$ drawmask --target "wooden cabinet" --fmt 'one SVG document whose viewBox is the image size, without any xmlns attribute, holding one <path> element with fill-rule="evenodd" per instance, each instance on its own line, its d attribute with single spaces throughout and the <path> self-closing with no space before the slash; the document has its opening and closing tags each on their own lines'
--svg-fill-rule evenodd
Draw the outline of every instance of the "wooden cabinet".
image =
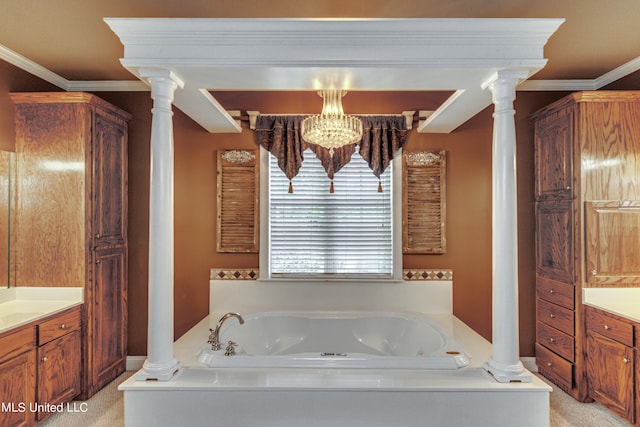
<svg viewBox="0 0 640 427">
<path fill-rule="evenodd" d="M 589 394 L 592 398 L 627 420 L 631 423 L 635 422 L 636 412 L 635 390 L 634 383 L 640 380 L 635 374 L 634 369 L 635 363 L 633 346 L 633 324 L 623 319 L 592 307 L 586 307 L 586 358 Z"/>
<path fill-rule="evenodd" d="M 537 270 L 540 276 L 568 283 L 575 283 L 576 246 L 575 237 L 575 204 L 573 200 L 565 200 L 537 202 L 536 226 L 538 242 L 536 249 L 536 260 Z"/>
<path fill-rule="evenodd" d="M 586 259 L 587 281 L 590 286 L 640 286 L 640 231 L 640 201 L 633 201 L 621 200 L 619 201 L 598 201 L 585 203 L 586 237 Z"/>
<path fill-rule="evenodd" d="M 92 368 L 91 377 L 93 392 L 97 391 L 125 370 L 126 360 L 126 328 L 123 322 L 127 318 L 126 313 L 127 301 L 124 287 L 113 286 L 114 283 L 126 283 L 127 261 L 126 252 L 121 248 L 108 248 L 94 251 L 93 299 L 94 309 L 93 321 L 99 325 L 105 325 L 103 329 L 109 329 L 109 325 L 117 326 L 106 335 L 94 332 L 88 336 L 89 344 L 92 348 L 90 364 Z"/>
<path fill-rule="evenodd" d="M 2 426 L 33 426 L 50 415 L 46 410 L 45 403 L 52 406 L 70 401 L 81 393 L 82 356 L 81 335 L 81 307 L 74 307 L 58 314 L 17 328 L 0 335 L 0 397 Z"/>
<path fill-rule="evenodd" d="M 541 172 L 536 180 L 535 193 L 536 199 L 540 201 L 557 199 L 566 200 L 573 199 L 574 180 L 573 165 L 574 148 L 573 131 L 574 114 L 569 108 L 555 111 L 551 117 L 541 117 L 536 125 L 535 134 L 535 161 Z"/>
<path fill-rule="evenodd" d="M 81 308 L 74 308 L 51 318 L 38 324 L 38 344 L 37 355 L 38 359 L 37 380 L 37 402 L 55 405 L 72 400 L 81 393 L 81 358 L 82 354 L 81 337 Z M 41 420 L 49 415 L 47 412 L 37 411 L 36 419 Z"/>
<path fill-rule="evenodd" d="M 29 325 L 0 335 L 0 398 L 2 421 L 2 425 L 11 427 L 35 425 L 35 417 L 29 410 L 29 405 L 36 401 L 36 330 L 35 325 Z"/>
<path fill-rule="evenodd" d="M 85 287 L 85 303 L 82 364 L 84 369 L 82 398 L 86 399 L 124 371 L 126 352 L 127 298 L 127 127 L 129 114 L 91 94 L 62 92 L 58 93 L 15 93 L 10 95 L 15 106 L 17 168 L 17 189 L 14 232 L 17 237 L 15 267 L 17 284 L 25 286 L 66 286 Z"/>
<path fill-rule="evenodd" d="M 640 248 L 640 182 L 637 177 L 640 158 L 640 91 L 587 91 L 569 95 L 535 113 L 532 117 L 535 125 L 536 269 L 537 299 L 536 355 L 540 372 L 578 400 L 588 400 L 585 359 L 584 309 L 582 303 L 582 287 L 621 284 L 625 286 L 640 286 L 640 271 L 637 254 Z"/>
</svg>

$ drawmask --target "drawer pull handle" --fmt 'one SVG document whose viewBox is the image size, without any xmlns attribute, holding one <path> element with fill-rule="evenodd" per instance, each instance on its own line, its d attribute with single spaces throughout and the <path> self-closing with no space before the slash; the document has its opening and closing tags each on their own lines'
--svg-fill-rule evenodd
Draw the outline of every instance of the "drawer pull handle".
<svg viewBox="0 0 640 427">
<path fill-rule="evenodd" d="M 555 292 L 555 290 L 554 289 L 550 289 L 549 292 L 550 294 L 554 294 Z"/>
<path fill-rule="evenodd" d="M 604 327 L 605 330 L 610 330 L 611 328 L 610 326 L 605 324 Z"/>
<path fill-rule="evenodd" d="M 571 190 L 571 186 L 566 186 L 566 190 Z"/>
<path fill-rule="evenodd" d="M 551 362 L 547 362 L 547 366 L 550 367 L 554 366 L 553 365 L 553 363 Z"/>
<path fill-rule="evenodd" d="M 557 316 L 556 315 L 552 313 L 548 316 L 552 319 L 553 319 Z"/>
<path fill-rule="evenodd" d="M 64 323 L 59 326 L 59 327 L 61 330 L 65 330 L 67 328 L 66 323 L 65 325 Z"/>
<path fill-rule="evenodd" d="M 99 233 L 95 235 L 96 240 L 97 239 L 100 239 L 101 237 L 101 236 Z"/>
<path fill-rule="evenodd" d="M 549 342 L 551 343 L 555 343 L 555 339 L 553 338 L 549 338 Z"/>
<path fill-rule="evenodd" d="M 624 359 L 623 357 L 623 362 L 626 364 L 630 363 L 630 359 L 625 357 Z"/>
<path fill-rule="evenodd" d="M 44 362 L 48 361 L 48 358 L 49 357 L 45 356 L 41 358 L 42 362 Z"/>
<path fill-rule="evenodd" d="M 591 271 L 591 273 L 593 276 L 597 275 L 597 269 L 596 271 L 595 269 Z"/>
</svg>

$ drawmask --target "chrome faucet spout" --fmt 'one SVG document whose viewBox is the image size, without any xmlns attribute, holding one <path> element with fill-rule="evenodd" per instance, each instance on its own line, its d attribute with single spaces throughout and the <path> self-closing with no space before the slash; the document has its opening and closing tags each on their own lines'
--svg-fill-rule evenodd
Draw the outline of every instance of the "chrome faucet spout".
<svg viewBox="0 0 640 427">
<path fill-rule="evenodd" d="M 244 320 L 240 314 L 236 312 L 228 312 L 220 318 L 214 330 L 210 329 L 209 328 L 210 334 L 208 342 L 212 345 L 212 350 L 217 351 L 222 349 L 223 345 L 220 341 L 219 337 L 219 333 L 222 326 L 224 322 L 228 319 L 232 317 L 236 317 L 241 325 L 244 324 Z"/>
</svg>

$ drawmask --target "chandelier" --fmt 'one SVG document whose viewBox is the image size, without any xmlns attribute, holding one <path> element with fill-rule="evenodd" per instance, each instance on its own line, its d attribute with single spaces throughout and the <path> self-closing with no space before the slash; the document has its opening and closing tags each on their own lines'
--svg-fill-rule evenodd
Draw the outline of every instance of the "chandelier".
<svg viewBox="0 0 640 427">
<path fill-rule="evenodd" d="M 323 98 L 323 106 L 321 114 L 307 117 L 302 121 L 301 128 L 302 137 L 306 142 L 318 145 L 329 149 L 329 154 L 333 157 L 334 149 L 347 145 L 357 143 L 362 137 L 362 123 L 360 119 L 354 116 L 344 114 L 342 106 L 341 98 L 346 94 L 346 90 L 328 89 L 323 89 L 317 93 Z"/>
</svg>

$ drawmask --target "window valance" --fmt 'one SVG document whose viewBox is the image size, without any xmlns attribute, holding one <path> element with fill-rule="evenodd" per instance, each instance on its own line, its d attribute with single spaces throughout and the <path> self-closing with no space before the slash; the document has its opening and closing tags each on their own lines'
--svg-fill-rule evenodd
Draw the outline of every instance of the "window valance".
<svg viewBox="0 0 640 427">
<path fill-rule="evenodd" d="M 355 149 L 359 145 L 359 153 L 368 164 L 375 176 L 379 178 L 392 161 L 394 155 L 406 142 L 408 133 L 404 116 L 396 115 L 358 116 L 362 121 L 363 125 L 363 135 L 361 140 L 357 143 L 334 149 L 334 154 L 330 155 L 329 150 L 323 147 L 305 142 L 301 136 L 301 122 L 307 116 L 301 115 L 261 115 L 257 117 L 255 127 L 258 143 L 276 157 L 280 168 L 290 181 L 297 175 L 304 159 L 303 153 L 307 148 L 311 149 L 322 164 L 329 178 L 333 180 L 335 174 L 350 161 Z"/>
</svg>

